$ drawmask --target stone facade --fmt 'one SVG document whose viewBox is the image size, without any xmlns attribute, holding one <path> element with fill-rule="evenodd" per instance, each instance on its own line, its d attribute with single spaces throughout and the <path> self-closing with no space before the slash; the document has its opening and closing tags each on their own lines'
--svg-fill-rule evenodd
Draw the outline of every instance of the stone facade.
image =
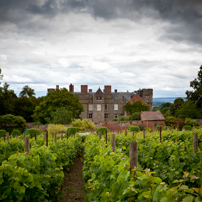
<svg viewBox="0 0 202 202">
<path fill-rule="evenodd" d="M 114 93 L 111 90 L 111 86 L 109 85 L 105 85 L 103 91 L 99 88 L 96 92 L 92 92 L 92 88 L 88 90 L 88 86 L 86 85 L 81 85 L 81 92 L 74 92 L 74 85 L 70 84 L 69 87 L 69 91 L 73 93 L 78 96 L 84 108 L 84 112 L 81 113 L 81 118 L 84 119 L 91 119 L 94 123 L 111 121 L 114 118 L 119 118 L 119 117 L 124 115 L 125 114 L 124 107 L 125 104 L 132 100 L 133 101 L 140 101 L 144 103 L 142 104 L 148 104 L 150 112 L 152 109 L 153 93 L 153 89 L 144 89 L 132 92 L 119 92 L 115 89 Z M 47 89 L 49 93 L 55 89 Z M 134 96 L 135 96 L 135 100 L 134 100 Z M 59 86 L 56 87 L 59 88 Z"/>
</svg>

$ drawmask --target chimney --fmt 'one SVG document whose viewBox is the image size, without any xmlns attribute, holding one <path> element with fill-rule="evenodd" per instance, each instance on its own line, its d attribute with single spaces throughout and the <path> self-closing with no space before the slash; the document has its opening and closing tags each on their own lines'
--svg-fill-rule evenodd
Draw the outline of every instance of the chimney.
<svg viewBox="0 0 202 202">
<path fill-rule="evenodd" d="M 114 92 L 117 93 L 117 89 L 115 89 Z"/>
<path fill-rule="evenodd" d="M 56 85 L 56 90 L 59 90 L 59 85 Z"/>
<path fill-rule="evenodd" d="M 81 93 L 87 93 L 88 91 L 88 85 L 81 85 Z"/>
<path fill-rule="evenodd" d="M 69 87 L 69 92 L 72 92 L 73 94 L 74 90 L 74 85 L 70 84 Z"/>
<path fill-rule="evenodd" d="M 104 88 L 104 92 L 107 93 L 111 93 L 111 86 L 109 85 L 105 85 Z"/>
<path fill-rule="evenodd" d="M 92 89 L 89 89 L 89 93 L 92 93 Z"/>
</svg>

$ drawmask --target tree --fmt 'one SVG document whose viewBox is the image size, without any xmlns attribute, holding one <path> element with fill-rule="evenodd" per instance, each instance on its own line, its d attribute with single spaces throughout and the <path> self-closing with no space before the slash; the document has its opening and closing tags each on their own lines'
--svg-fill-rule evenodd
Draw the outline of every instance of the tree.
<svg viewBox="0 0 202 202">
<path fill-rule="evenodd" d="M 35 94 L 34 89 L 31 88 L 27 85 L 25 85 L 19 95 L 20 97 L 24 96 L 29 97 L 33 97 Z"/>
<path fill-rule="evenodd" d="M 61 89 L 58 89 L 55 91 L 50 92 L 44 97 L 42 102 L 37 106 L 36 107 L 34 111 L 33 117 L 35 121 L 38 121 L 44 124 L 52 122 L 51 121 L 51 113 L 62 107 L 63 107 L 72 113 L 72 117 L 75 118 L 79 118 L 80 115 L 82 111 L 84 111 L 82 104 L 79 102 L 79 98 L 75 95 L 70 92 L 65 88 Z"/>
<path fill-rule="evenodd" d="M 196 105 L 197 109 L 200 110 L 201 115 L 202 113 L 202 64 L 199 69 L 197 78 L 196 78 L 192 81 L 190 83 L 190 87 L 191 87 L 195 90 L 191 91 L 186 90 L 188 91 L 186 91 L 187 99 L 193 101 Z"/>
<path fill-rule="evenodd" d="M 72 119 L 73 119 L 72 112 L 68 110 L 64 107 L 60 107 L 62 108 L 59 108 L 55 111 L 51 113 L 51 122 L 55 124 L 67 124 L 71 123 Z"/>
<path fill-rule="evenodd" d="M 142 102 L 136 101 L 138 102 L 133 102 L 133 103 L 132 105 L 129 101 L 124 107 L 124 108 L 128 114 L 132 114 L 136 112 L 147 111 L 148 111 L 148 105 L 142 104 Z"/>
<path fill-rule="evenodd" d="M 39 103 L 38 99 L 34 97 L 29 97 L 31 98 L 24 96 L 22 96 L 17 99 L 16 98 L 15 107 L 15 115 L 19 115 L 23 117 L 28 122 L 33 122 L 33 120 L 32 116 L 34 113 L 35 108 Z"/>
<path fill-rule="evenodd" d="M 3 78 L 3 75 L 1 73 L 1 67 L 0 70 L 0 80 L 4 79 Z M 1 85 L 1 81 L 0 83 Z"/>
<path fill-rule="evenodd" d="M 164 103 L 162 103 L 161 106 L 160 110 L 164 109 L 162 108 L 170 107 L 172 103 L 168 102 Z"/>
<path fill-rule="evenodd" d="M 14 114 L 15 110 L 15 102 L 17 98 L 16 93 L 15 95 L 14 90 L 10 90 L 9 88 L 9 84 L 5 83 L 2 88 L 1 86 L 0 89 L 0 115 L 10 114 Z"/>
<path fill-rule="evenodd" d="M 170 113 L 172 116 L 176 116 L 176 111 L 181 107 L 184 102 L 184 99 L 180 97 L 178 99 L 177 97 L 174 101 L 174 102 L 170 107 Z"/>
<path fill-rule="evenodd" d="M 202 116 L 198 109 L 197 108 L 195 103 L 191 101 L 186 101 L 186 103 L 185 101 L 179 109 L 177 109 L 176 114 L 176 116 L 184 120 L 187 118 L 198 119 L 202 118 Z"/>
</svg>

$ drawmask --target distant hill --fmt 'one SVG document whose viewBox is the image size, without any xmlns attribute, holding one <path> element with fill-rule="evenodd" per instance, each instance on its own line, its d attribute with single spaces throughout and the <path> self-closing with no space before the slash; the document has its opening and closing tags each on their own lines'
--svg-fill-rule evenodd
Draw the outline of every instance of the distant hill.
<svg viewBox="0 0 202 202">
<path fill-rule="evenodd" d="M 177 97 L 163 97 L 161 98 L 153 98 L 153 107 L 159 106 L 163 103 L 164 103 L 168 102 L 173 103 L 176 98 L 179 98 Z"/>
</svg>

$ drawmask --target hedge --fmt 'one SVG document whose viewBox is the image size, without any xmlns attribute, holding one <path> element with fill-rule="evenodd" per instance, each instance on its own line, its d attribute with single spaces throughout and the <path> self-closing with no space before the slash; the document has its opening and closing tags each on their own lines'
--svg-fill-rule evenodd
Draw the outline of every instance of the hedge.
<svg viewBox="0 0 202 202">
<path fill-rule="evenodd" d="M 31 138 L 35 136 L 35 134 L 40 135 L 40 134 L 44 134 L 44 131 L 40 129 L 36 129 L 32 128 L 30 130 L 29 128 L 26 132 L 26 135 L 30 135 L 31 137 Z"/>
<path fill-rule="evenodd" d="M 132 126 L 132 125 L 128 127 L 128 130 L 132 132 L 132 131 L 137 132 L 141 131 L 139 130 L 141 129 L 137 126 Z"/>
<path fill-rule="evenodd" d="M 67 130 L 68 137 L 70 137 L 70 136 L 75 134 L 77 131 L 77 127 L 69 127 Z"/>
<path fill-rule="evenodd" d="M 0 130 L 0 137 L 4 137 L 6 134 L 6 130 Z"/>
<path fill-rule="evenodd" d="M 191 129 L 193 128 L 189 125 L 185 125 L 184 127 L 183 125 L 183 129 L 189 131 L 193 130 Z"/>
<path fill-rule="evenodd" d="M 20 131 L 15 129 L 14 129 L 11 134 L 14 138 L 16 135 L 19 136 L 21 135 Z"/>
<path fill-rule="evenodd" d="M 98 135 L 101 130 L 102 135 L 104 135 L 106 130 L 109 132 L 109 129 L 106 127 L 98 127 L 96 131 L 96 132 Z"/>
</svg>

